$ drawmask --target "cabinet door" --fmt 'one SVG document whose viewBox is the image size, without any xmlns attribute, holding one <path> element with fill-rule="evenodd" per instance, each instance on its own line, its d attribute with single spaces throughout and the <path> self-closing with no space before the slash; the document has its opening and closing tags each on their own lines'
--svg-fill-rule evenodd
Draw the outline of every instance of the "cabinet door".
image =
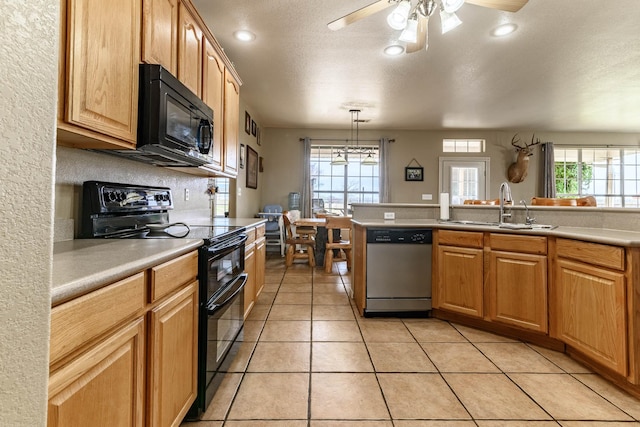
<svg viewBox="0 0 640 427">
<path fill-rule="evenodd" d="M 492 251 L 490 255 L 489 298 L 488 316 L 490 320 L 527 329 L 543 332 L 548 332 L 547 312 L 547 269 L 546 256 L 497 251 Z"/>
<path fill-rule="evenodd" d="M 224 125 L 223 129 L 224 149 L 224 171 L 233 175 L 237 174 L 238 168 L 238 143 L 239 121 L 239 85 L 233 76 L 225 69 L 224 111 Z"/>
<path fill-rule="evenodd" d="M 266 257 L 266 241 L 265 237 L 262 237 L 256 241 L 256 250 L 255 271 L 256 281 L 255 286 L 256 290 L 255 294 L 257 299 L 263 288 L 265 281 Z"/>
<path fill-rule="evenodd" d="M 436 288 L 434 295 L 434 308 L 444 309 L 479 318 L 483 317 L 483 250 L 479 249 L 445 246 L 438 246 L 438 268 Z"/>
<path fill-rule="evenodd" d="M 178 61 L 177 78 L 199 97 L 202 97 L 201 83 L 202 85 L 202 68 L 203 44 L 202 30 L 187 7 L 181 2 L 179 6 L 179 22 L 178 47 Z"/>
<path fill-rule="evenodd" d="M 49 384 L 48 427 L 90 426 L 94 427 L 133 426 L 143 427 L 144 415 L 144 394 L 145 380 L 144 369 L 145 365 L 144 350 L 145 337 L 144 330 L 144 318 L 140 317 L 124 326 L 115 333 L 50 374 Z"/>
<path fill-rule="evenodd" d="M 256 268 L 255 244 L 251 244 L 246 246 L 245 255 L 245 272 L 248 276 L 244 292 L 244 308 L 245 312 L 244 317 L 246 318 L 255 304 L 256 294 L 256 273 L 255 266 Z"/>
<path fill-rule="evenodd" d="M 172 74 L 176 76 L 177 66 L 178 22 L 178 0 L 144 0 L 143 5 L 143 30 L 142 61 L 151 64 L 160 64 Z"/>
<path fill-rule="evenodd" d="M 213 109 L 214 115 L 213 143 L 212 147 L 213 161 L 212 165 L 214 169 L 220 170 L 222 167 L 223 145 L 223 112 L 225 67 L 220 57 L 215 51 L 213 46 L 209 40 L 205 38 L 204 43 L 203 74 L 203 101 Z"/>
<path fill-rule="evenodd" d="M 580 263 L 559 259 L 555 279 L 557 288 L 556 293 L 558 300 L 557 327 L 559 338 L 599 363 L 623 375 L 627 375 L 627 331 L 625 279 L 623 274 Z"/>
<path fill-rule="evenodd" d="M 178 426 L 195 399 L 197 390 L 198 294 L 198 284 L 197 280 L 176 293 L 151 311 L 150 317 L 149 372 L 149 426 Z"/>
<path fill-rule="evenodd" d="M 120 0 L 106 1 L 74 0 L 67 3 L 68 16 L 67 25 L 67 81 L 65 97 L 65 121 L 72 124 L 132 143 L 136 142 L 138 102 L 138 71 L 140 59 L 141 7 L 141 0 Z"/>
</svg>

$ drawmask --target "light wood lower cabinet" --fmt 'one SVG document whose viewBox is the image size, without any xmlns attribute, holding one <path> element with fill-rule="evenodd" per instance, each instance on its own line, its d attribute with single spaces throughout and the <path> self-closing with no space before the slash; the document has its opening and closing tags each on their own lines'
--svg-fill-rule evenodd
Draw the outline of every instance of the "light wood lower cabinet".
<svg viewBox="0 0 640 427">
<path fill-rule="evenodd" d="M 555 281 L 558 312 L 556 316 L 558 338 L 603 365 L 623 375 L 628 374 L 626 300 L 625 279 L 623 273 L 611 271 L 583 263 L 559 259 L 557 265 Z"/>
<path fill-rule="evenodd" d="M 255 246 L 255 242 L 252 242 L 245 246 L 245 272 L 248 275 L 244 290 L 244 317 L 246 319 L 255 303 L 256 297 L 256 278 L 255 269 L 256 265 Z"/>
<path fill-rule="evenodd" d="M 149 333 L 150 341 L 149 360 L 150 426 L 178 426 L 195 399 L 197 380 L 198 305 L 197 292 L 199 282 L 195 281 L 168 299 L 150 312 Z"/>
<path fill-rule="evenodd" d="M 262 291 L 265 283 L 266 257 L 266 240 L 264 236 L 256 240 L 255 247 L 256 254 L 255 267 L 255 294 L 256 300 Z"/>
<path fill-rule="evenodd" d="M 139 317 L 125 325 L 101 342 L 85 351 L 56 371 L 51 373 L 49 382 L 48 427 L 90 426 L 94 427 L 131 426 L 142 427 L 144 423 L 145 358 L 144 353 L 145 334 L 143 317 Z"/>
<path fill-rule="evenodd" d="M 438 266 L 437 281 L 435 285 L 433 303 L 434 308 L 439 308 L 479 318 L 483 318 L 483 249 L 446 246 L 438 246 L 437 254 Z"/>
<path fill-rule="evenodd" d="M 198 310 L 197 253 L 194 251 L 52 308 L 51 320 L 48 425 L 52 427 L 85 426 L 99 427 L 128 426 L 147 426 L 160 427 L 179 426 L 196 395 Z"/>
</svg>

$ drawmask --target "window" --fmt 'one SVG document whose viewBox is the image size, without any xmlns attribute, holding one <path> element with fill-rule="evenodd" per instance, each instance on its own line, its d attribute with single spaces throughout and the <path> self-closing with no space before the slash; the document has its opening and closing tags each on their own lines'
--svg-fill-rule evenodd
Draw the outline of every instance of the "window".
<svg viewBox="0 0 640 427">
<path fill-rule="evenodd" d="M 488 193 L 486 177 L 489 171 L 490 162 L 488 158 L 458 158 L 440 158 L 440 191 L 450 193 L 450 198 L 451 204 L 463 204 L 464 200 L 470 199 L 479 200 L 485 200 Z"/>
<path fill-rule="evenodd" d="M 443 139 L 443 152 L 451 152 L 478 153 L 485 151 L 485 139 Z"/>
<path fill-rule="evenodd" d="M 314 202 L 314 208 L 317 212 L 321 205 L 325 211 L 342 215 L 351 214 L 351 203 L 379 203 L 379 165 L 364 165 L 360 162 L 366 157 L 367 153 L 361 154 L 348 153 L 344 156 L 349 163 L 345 165 L 332 165 L 331 162 L 340 150 L 344 151 L 344 146 L 311 146 L 310 171 L 312 198 Z M 379 158 L 377 145 L 376 147 L 369 147 L 374 157 Z"/>
<path fill-rule="evenodd" d="M 556 185 L 556 197 L 579 197 L 589 195 L 595 196 L 598 206 L 613 207 L 627 207 L 636 208 L 640 207 L 640 150 L 632 148 L 603 148 L 599 147 L 587 148 L 554 147 Z"/>
<path fill-rule="evenodd" d="M 209 181 L 209 186 L 217 187 L 217 193 L 215 193 L 215 201 L 213 207 L 213 215 L 216 217 L 223 217 L 227 216 L 229 211 L 230 205 L 230 193 L 229 195 L 230 180 L 227 178 L 210 178 Z"/>
</svg>

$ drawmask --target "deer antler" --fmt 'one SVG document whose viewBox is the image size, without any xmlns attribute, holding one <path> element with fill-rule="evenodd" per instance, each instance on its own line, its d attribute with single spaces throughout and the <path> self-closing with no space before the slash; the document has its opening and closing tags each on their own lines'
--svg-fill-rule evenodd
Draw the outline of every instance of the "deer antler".
<svg viewBox="0 0 640 427">
<path fill-rule="evenodd" d="M 516 147 L 517 149 L 521 150 L 526 148 L 526 142 L 524 147 L 519 144 L 521 141 L 520 137 L 519 139 L 517 132 L 513 137 L 511 142 L 512 146 Z"/>
<path fill-rule="evenodd" d="M 541 140 L 538 138 L 537 137 L 534 143 L 534 140 L 535 134 L 532 135 L 531 144 L 526 144 L 526 148 L 533 147 L 531 146 L 537 145 L 541 143 Z"/>
</svg>

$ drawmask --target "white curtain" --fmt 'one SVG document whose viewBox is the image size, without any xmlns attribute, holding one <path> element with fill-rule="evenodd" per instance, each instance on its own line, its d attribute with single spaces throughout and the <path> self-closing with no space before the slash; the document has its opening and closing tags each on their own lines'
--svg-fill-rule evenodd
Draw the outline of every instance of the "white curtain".
<svg viewBox="0 0 640 427">
<path fill-rule="evenodd" d="M 379 161 L 380 173 L 379 177 L 380 199 L 380 203 L 386 203 L 390 202 L 389 177 L 389 145 L 390 143 L 388 138 L 381 138 L 379 142 Z"/>
<path fill-rule="evenodd" d="M 556 198 L 555 175 L 555 168 L 554 153 L 553 142 L 544 142 L 541 147 L 543 155 L 543 159 L 542 163 L 543 167 L 543 192 L 542 196 L 548 198 Z"/>
<path fill-rule="evenodd" d="M 310 168 L 311 146 L 311 138 L 305 137 L 303 143 L 303 173 L 301 199 L 301 209 L 303 217 L 308 218 L 312 216 L 311 211 L 311 189 Z"/>
</svg>

